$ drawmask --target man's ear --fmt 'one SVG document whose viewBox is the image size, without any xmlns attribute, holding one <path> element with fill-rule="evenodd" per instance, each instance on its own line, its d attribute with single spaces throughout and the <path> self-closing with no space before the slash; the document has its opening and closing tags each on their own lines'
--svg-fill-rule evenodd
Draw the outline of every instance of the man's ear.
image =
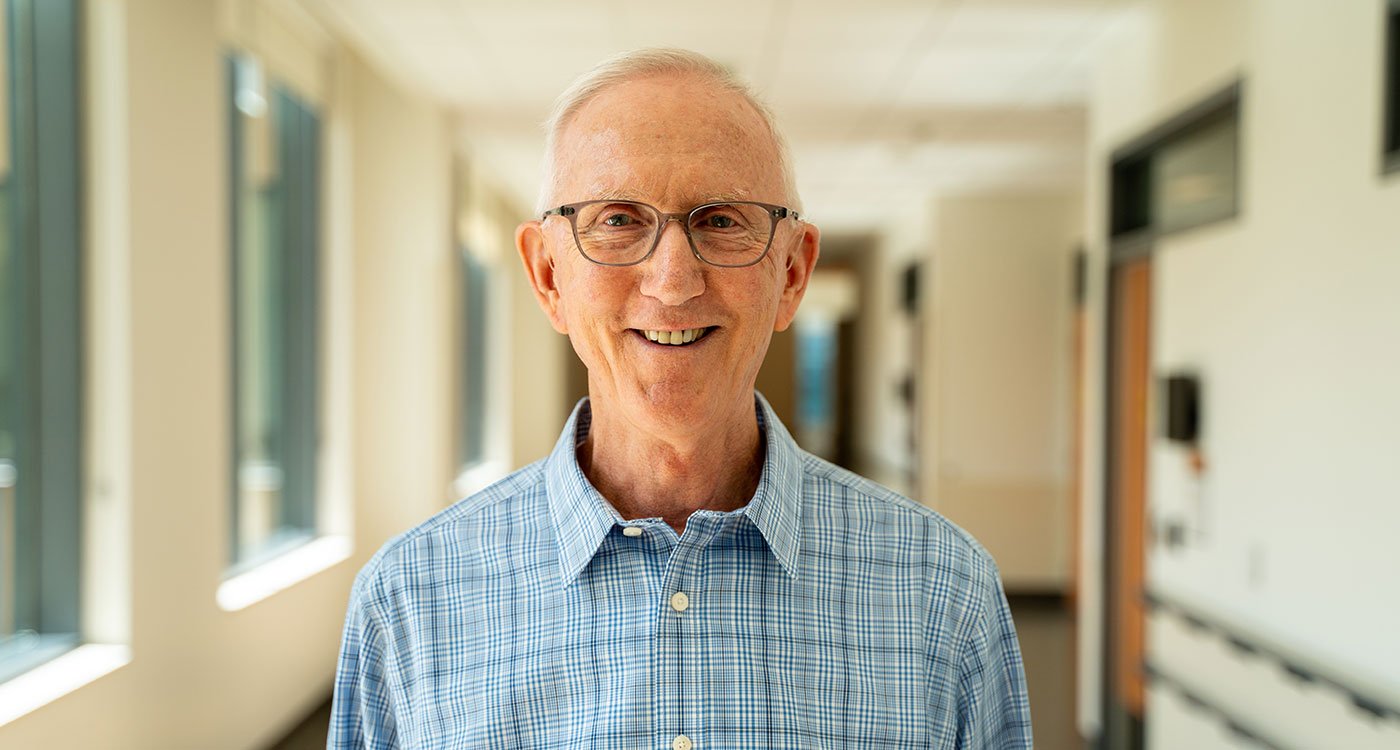
<svg viewBox="0 0 1400 750">
<path fill-rule="evenodd" d="M 810 223 L 804 222 L 799 225 L 803 233 L 787 256 L 784 274 L 784 288 L 779 302 L 779 306 L 774 331 L 784 331 L 791 325 L 809 282 L 819 256 L 820 233 L 818 228 Z"/>
<path fill-rule="evenodd" d="M 568 333 L 552 252 L 544 236 L 542 224 L 536 219 L 519 224 L 515 233 L 516 247 L 521 257 L 525 272 L 539 305 L 556 331 L 562 334 Z"/>
</svg>

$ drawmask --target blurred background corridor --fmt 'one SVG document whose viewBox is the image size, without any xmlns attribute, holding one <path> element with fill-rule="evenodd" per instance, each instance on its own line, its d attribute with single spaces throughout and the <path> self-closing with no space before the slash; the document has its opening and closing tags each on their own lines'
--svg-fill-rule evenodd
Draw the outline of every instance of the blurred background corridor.
<svg viewBox="0 0 1400 750">
<path fill-rule="evenodd" d="M 807 217 L 822 229 L 822 258 L 795 326 L 774 339 L 758 385 L 804 447 L 926 503 L 981 540 L 997 560 L 1022 638 L 1038 748 L 1400 748 L 1400 80 L 1400 0 L 714 0 L 698 3 L 437 0 L 0 0 L 0 748 L 293 748 L 325 746 L 325 716 L 352 577 L 385 540 L 548 452 L 586 383 L 581 364 L 535 305 L 513 245 L 513 228 L 534 213 L 548 107 L 571 80 L 613 52 L 676 45 L 710 55 L 758 86 L 790 140 Z"/>
</svg>

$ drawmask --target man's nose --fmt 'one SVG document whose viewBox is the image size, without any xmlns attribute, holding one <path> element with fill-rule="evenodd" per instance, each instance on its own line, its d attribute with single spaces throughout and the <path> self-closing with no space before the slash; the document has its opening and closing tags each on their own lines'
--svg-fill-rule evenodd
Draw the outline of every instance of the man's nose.
<svg viewBox="0 0 1400 750">
<path fill-rule="evenodd" d="M 643 274 L 641 292 L 658 300 L 665 305 L 679 305 L 701 294 L 705 290 L 704 264 L 693 252 L 682 225 L 678 219 L 673 231 L 670 220 L 663 225 L 658 244 L 650 258 L 642 264 Z"/>
</svg>

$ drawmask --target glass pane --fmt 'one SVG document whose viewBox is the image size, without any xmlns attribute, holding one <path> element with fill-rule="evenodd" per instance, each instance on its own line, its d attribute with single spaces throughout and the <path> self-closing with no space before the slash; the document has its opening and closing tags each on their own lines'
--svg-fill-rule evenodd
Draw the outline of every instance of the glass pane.
<svg viewBox="0 0 1400 750">
<path fill-rule="evenodd" d="M 234 479 L 234 562 L 254 563 L 308 538 L 314 530 L 316 430 L 316 322 L 317 124 L 315 114 L 293 95 L 276 85 L 266 87 L 257 62 L 240 56 L 230 61 L 233 102 L 232 135 L 236 396 L 236 475 Z"/>
<path fill-rule="evenodd" d="M 487 337 L 486 323 L 489 279 L 488 268 L 468 251 L 462 250 L 464 290 L 463 288 L 460 328 L 463 337 L 459 347 L 461 359 L 462 385 L 459 448 L 459 467 L 467 467 L 485 459 L 484 440 L 486 416 L 485 412 Z"/>
<path fill-rule="evenodd" d="M 19 319 L 17 287 L 14 196 L 13 143 L 14 131 L 11 122 L 15 107 L 12 97 L 13 48 L 10 31 L 11 3 L 5 2 L 0 10 L 0 645 L 9 642 L 17 632 L 17 576 L 16 543 L 18 539 L 16 493 L 18 474 L 16 456 L 17 430 L 15 409 L 17 404 L 16 364 L 18 360 L 16 327 Z"/>
<path fill-rule="evenodd" d="M 1152 175 L 1154 204 L 1152 210 L 1159 230 L 1165 232 L 1192 227 L 1235 215 L 1237 200 L 1236 152 L 1238 137 L 1237 118 L 1232 114 L 1209 123 L 1163 147 L 1158 154 Z"/>
<path fill-rule="evenodd" d="M 79 598 L 78 589 L 80 461 L 79 289 L 81 249 L 77 234 L 78 216 L 76 55 L 75 12 L 71 1 L 0 0 L 0 681 L 57 655 L 77 642 Z"/>
<path fill-rule="evenodd" d="M 836 434 L 835 393 L 837 342 L 836 321 L 820 318 L 812 318 L 801 322 L 797 329 L 798 425 L 803 447 L 819 456 L 828 457 L 834 455 Z"/>
</svg>

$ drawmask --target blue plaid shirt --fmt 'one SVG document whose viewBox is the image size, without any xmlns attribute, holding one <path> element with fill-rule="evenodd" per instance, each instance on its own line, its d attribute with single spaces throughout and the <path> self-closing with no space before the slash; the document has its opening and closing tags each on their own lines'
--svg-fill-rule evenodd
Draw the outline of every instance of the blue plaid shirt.
<svg viewBox="0 0 1400 750">
<path fill-rule="evenodd" d="M 977 541 L 932 510 L 800 450 L 760 396 L 756 408 L 767 449 L 758 489 L 748 505 L 732 512 L 696 511 L 680 536 L 660 519 L 624 520 L 585 479 L 574 452 L 590 427 L 587 400 L 576 408 L 551 454 L 388 542 L 359 573 L 351 594 L 338 667 L 328 748 L 585 748 L 671 750 L 723 748 L 1030 748 L 1030 718 L 1019 647 L 994 562 Z"/>
</svg>

